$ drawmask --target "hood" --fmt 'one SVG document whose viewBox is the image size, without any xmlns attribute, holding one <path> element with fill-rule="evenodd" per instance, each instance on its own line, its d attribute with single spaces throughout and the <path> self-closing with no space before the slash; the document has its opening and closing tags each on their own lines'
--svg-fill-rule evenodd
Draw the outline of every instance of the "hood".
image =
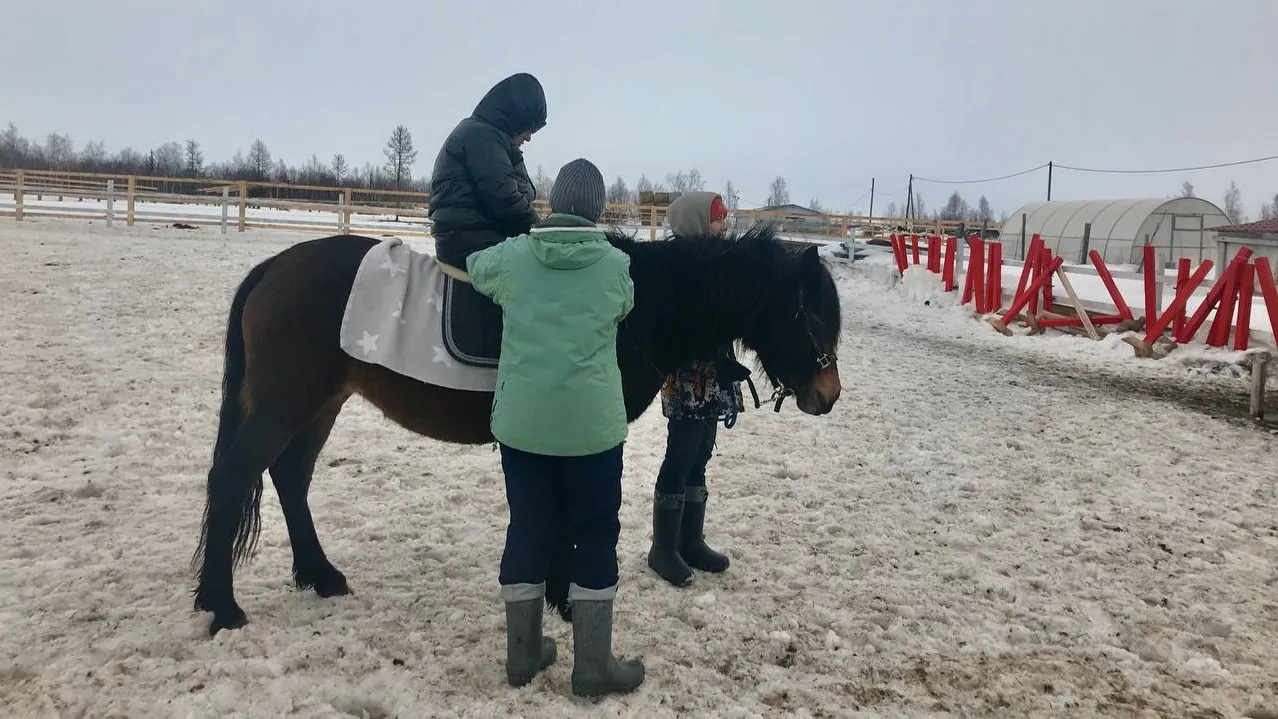
<svg viewBox="0 0 1278 719">
<path fill-rule="evenodd" d="M 581 269 L 594 264 L 607 255 L 612 249 L 603 232 L 587 222 L 585 225 L 572 227 L 536 227 L 529 235 L 529 246 L 532 253 L 542 264 L 552 269 L 569 270 Z"/>
<path fill-rule="evenodd" d="M 547 124 L 547 106 L 544 91 L 539 81 L 529 73 L 517 73 L 504 79 L 492 87 L 474 108 L 473 116 L 494 126 L 511 136 L 527 131 L 537 131 Z"/>
<path fill-rule="evenodd" d="M 671 233 L 677 237 L 706 236 L 710 234 L 710 211 L 712 202 L 718 193 L 707 191 L 698 191 L 694 192 L 685 192 L 668 206 L 666 212 Z"/>
</svg>

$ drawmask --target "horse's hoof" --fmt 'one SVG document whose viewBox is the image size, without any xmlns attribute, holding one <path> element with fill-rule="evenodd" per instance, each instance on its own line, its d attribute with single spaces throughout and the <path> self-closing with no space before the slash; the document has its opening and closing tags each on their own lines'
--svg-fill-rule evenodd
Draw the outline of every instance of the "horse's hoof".
<svg viewBox="0 0 1278 719">
<path fill-rule="evenodd" d="M 208 631 L 210 637 L 214 636 L 223 629 L 238 629 L 247 625 L 248 621 L 244 612 L 238 608 L 232 612 L 215 612 Z"/>
<path fill-rule="evenodd" d="M 352 595 L 353 593 L 345 577 L 338 570 L 333 570 L 334 574 L 318 581 L 313 584 L 314 590 L 319 597 L 324 598 Z"/>
</svg>

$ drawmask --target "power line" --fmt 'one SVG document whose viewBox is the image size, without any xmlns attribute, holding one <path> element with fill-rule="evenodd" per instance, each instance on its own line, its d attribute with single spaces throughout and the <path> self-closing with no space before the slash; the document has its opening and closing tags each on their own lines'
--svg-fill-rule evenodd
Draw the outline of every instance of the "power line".
<svg viewBox="0 0 1278 719">
<path fill-rule="evenodd" d="M 1163 169 L 1127 170 L 1084 168 L 1065 165 L 1057 163 L 1055 168 L 1083 172 L 1117 174 L 1147 174 L 1176 173 L 1236 166 L 1269 161 L 1278 159 L 1278 154 L 1270 156 L 1238 161 L 1199 166 Z"/>
<path fill-rule="evenodd" d="M 917 175 L 913 176 L 915 181 L 949 185 L 964 184 L 975 184 L 991 182 L 1007 179 L 1023 175 L 1043 169 L 1048 167 L 1048 163 L 1044 163 L 1038 166 L 1017 172 L 997 177 L 974 180 L 966 180 L 954 181 L 938 180 L 927 178 Z"/>
</svg>

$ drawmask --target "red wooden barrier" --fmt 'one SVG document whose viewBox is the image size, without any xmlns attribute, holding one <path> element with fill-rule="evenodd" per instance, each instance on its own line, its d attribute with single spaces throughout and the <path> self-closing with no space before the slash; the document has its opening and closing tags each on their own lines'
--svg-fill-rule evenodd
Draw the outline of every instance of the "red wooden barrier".
<svg viewBox="0 0 1278 719">
<path fill-rule="evenodd" d="M 920 264 L 920 255 L 919 242 L 920 238 L 918 234 L 913 234 L 911 238 L 912 260 L 912 264 L 916 266 Z"/>
<path fill-rule="evenodd" d="M 1177 278 L 1175 287 L 1178 292 L 1183 284 L 1188 281 L 1191 271 L 1191 260 L 1187 257 L 1183 257 L 1178 259 Z M 1179 335 L 1186 321 L 1186 315 L 1183 310 L 1173 318 L 1172 325 L 1172 331 L 1173 335 Z"/>
<path fill-rule="evenodd" d="M 979 314 L 985 314 L 984 266 L 985 246 L 984 241 L 974 235 L 967 237 L 968 251 L 968 260 L 962 304 L 966 304 L 970 301 L 974 301 L 974 309 Z"/>
<path fill-rule="evenodd" d="M 1213 321 L 1208 333 L 1206 344 L 1213 347 L 1223 347 L 1227 344 L 1242 275 L 1251 265 L 1243 264 L 1237 267 L 1232 274 L 1225 278 L 1226 284 L 1220 296 L 1220 302 Z"/>
<path fill-rule="evenodd" d="M 942 278 L 945 293 L 953 290 L 955 286 L 954 282 L 955 266 L 957 247 L 957 241 L 955 237 L 946 237 L 945 242 L 945 249 L 944 264 L 942 272 Z"/>
<path fill-rule="evenodd" d="M 1046 274 L 1048 277 L 1046 283 L 1042 288 L 1042 311 L 1051 313 L 1054 309 L 1053 284 L 1054 276 L 1054 271 L 1047 270 L 1048 264 L 1052 261 L 1054 254 L 1051 249 L 1044 246 L 1044 250 L 1039 256 L 1039 264 L 1037 271 Z"/>
<path fill-rule="evenodd" d="M 1122 295 L 1110 271 L 1097 250 L 1090 250 L 1089 258 L 1106 288 L 1120 316 L 1127 320 L 1133 319 L 1133 314 Z"/>
<path fill-rule="evenodd" d="M 1063 264 L 1063 257 L 1056 257 L 1050 261 L 1046 271 L 1038 275 L 1014 301 L 1006 313 L 999 319 L 1003 327 L 1000 331 L 1006 331 L 1006 326 L 1012 322 L 1018 312 L 1028 304 L 1031 298 L 1037 295 L 1050 281 L 1054 272 Z M 1050 252 L 1044 248 L 1043 253 Z"/>
<path fill-rule="evenodd" d="M 1201 283 L 1213 266 L 1213 262 L 1209 259 L 1204 261 L 1189 279 L 1185 285 L 1177 290 L 1176 296 L 1166 310 L 1151 324 L 1147 321 L 1146 326 L 1147 330 L 1144 340 L 1145 345 L 1151 345 L 1157 337 L 1161 335 L 1177 312 L 1182 312 L 1189 298 L 1197 287 Z"/>
<path fill-rule="evenodd" d="M 903 274 L 907 268 L 905 249 L 904 242 L 904 238 L 895 234 L 890 234 L 889 238 L 899 273 Z"/>
<path fill-rule="evenodd" d="M 1002 307 L 1002 242 L 994 242 L 989 244 L 989 254 L 986 285 L 986 312 L 997 312 Z"/>
<path fill-rule="evenodd" d="M 1145 304 L 1144 308 L 1146 324 L 1148 325 L 1151 319 L 1157 315 L 1157 283 L 1161 278 L 1162 268 L 1157 266 L 1157 257 L 1156 248 L 1150 244 L 1142 247 L 1143 255 L 1142 270 L 1144 285 Z"/>
<path fill-rule="evenodd" d="M 1212 287 L 1204 301 L 1183 328 L 1181 333 L 1175 336 L 1176 341 L 1181 344 L 1187 344 L 1198 331 L 1204 322 L 1207 315 L 1218 302 L 1226 288 L 1230 277 L 1236 274 L 1240 266 L 1248 262 L 1254 251 L 1244 245 L 1236 254 L 1222 273 L 1220 280 Z"/>
<path fill-rule="evenodd" d="M 1270 322 L 1271 331 L 1278 337 L 1278 288 L 1275 284 L 1275 280 L 1269 258 L 1261 255 L 1255 262 L 1255 273 L 1256 281 L 1260 288 Z"/>
<path fill-rule="evenodd" d="M 929 271 L 938 274 L 941 272 L 941 237 L 934 235 L 928 237 L 927 254 L 927 266 Z"/>
<path fill-rule="evenodd" d="M 1032 235 L 1030 244 L 1023 259 L 1023 264 L 1016 290 L 1013 296 L 1014 299 L 1020 296 L 1024 291 L 1033 273 L 1034 264 L 1037 260 L 1037 256 L 1043 245 L 1042 237 L 1036 233 Z"/>
<path fill-rule="evenodd" d="M 1247 350 L 1250 337 L 1250 319 L 1254 291 L 1255 265 L 1248 264 L 1243 267 L 1239 282 L 1237 326 L 1234 335 L 1233 349 L 1237 351 Z M 1229 325 L 1225 324 L 1225 332 L 1227 336 L 1229 329 Z"/>
</svg>

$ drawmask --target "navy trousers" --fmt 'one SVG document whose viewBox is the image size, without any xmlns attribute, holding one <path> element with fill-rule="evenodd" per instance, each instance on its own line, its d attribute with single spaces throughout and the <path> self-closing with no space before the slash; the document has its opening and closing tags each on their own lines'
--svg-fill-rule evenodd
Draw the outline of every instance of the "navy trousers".
<svg viewBox="0 0 1278 719">
<path fill-rule="evenodd" d="M 712 419 L 679 418 L 668 420 L 667 442 L 665 456 L 657 477 L 657 492 L 664 494 L 683 494 L 686 487 L 706 487 L 706 469 L 715 445 L 718 423 Z"/>
<path fill-rule="evenodd" d="M 600 590 L 612 588 L 618 583 L 617 545 L 620 532 L 621 480 L 623 465 L 623 444 L 599 454 L 577 457 L 562 457 L 531 454 L 502 444 L 500 449 L 510 516 L 499 576 L 500 585 L 538 584 L 546 580 L 560 531 L 568 532 L 573 543 L 572 582 L 585 589 Z"/>
</svg>

